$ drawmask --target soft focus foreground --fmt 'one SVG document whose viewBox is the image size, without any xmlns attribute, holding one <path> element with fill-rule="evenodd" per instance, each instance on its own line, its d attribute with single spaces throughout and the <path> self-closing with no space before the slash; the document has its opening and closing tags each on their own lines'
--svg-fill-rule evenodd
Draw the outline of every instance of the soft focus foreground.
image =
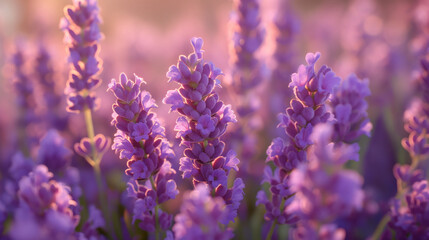
<svg viewBox="0 0 429 240">
<path fill-rule="evenodd" d="M 39 1 L 35 0 L 1 0 L 0 5 L 0 112 L 0 203 L 0 239 L 157 239 L 429 239 L 429 0 L 404 1 L 358 0 L 295 1 L 291 0 L 141 1 L 110 2 L 94 0 Z"/>
</svg>

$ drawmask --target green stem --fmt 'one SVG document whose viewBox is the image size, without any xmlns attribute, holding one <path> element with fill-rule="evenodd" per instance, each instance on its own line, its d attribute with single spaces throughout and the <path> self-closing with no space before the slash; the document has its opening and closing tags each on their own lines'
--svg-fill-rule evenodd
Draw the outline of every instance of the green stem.
<svg viewBox="0 0 429 240">
<path fill-rule="evenodd" d="M 159 240 L 160 228 L 159 224 L 158 209 L 159 208 L 158 203 L 158 199 L 156 200 L 155 213 L 155 229 L 156 227 L 155 235 L 155 239 L 158 240 Z M 154 191 L 156 191 L 156 187 L 155 183 L 153 179 L 153 176 L 151 176 L 150 179 L 151 184 Z"/>
<path fill-rule="evenodd" d="M 106 198 L 104 192 L 104 188 L 102 180 L 101 170 L 99 162 L 93 165 L 94 172 L 98 189 L 98 194 L 100 206 L 104 217 L 107 222 L 110 218 L 108 215 L 108 211 L 107 202 L 104 200 L 108 198 Z"/>
<path fill-rule="evenodd" d="M 98 190 L 98 195 L 100 207 L 107 225 L 107 229 L 112 229 L 110 222 L 111 218 L 108 211 L 108 205 L 106 193 L 104 189 L 103 181 L 100 164 L 101 162 L 101 156 L 97 153 L 95 143 L 95 134 L 93 122 L 91 109 L 85 106 L 83 112 L 87 130 L 87 134 L 91 144 L 91 157 L 86 159 L 87 161 L 93 168 Z M 119 239 L 122 239 L 122 234 L 119 232 L 117 232 Z M 113 223 L 115 231 L 118 227 Z M 116 234 L 111 233 L 113 237 Z"/>
<path fill-rule="evenodd" d="M 277 222 L 277 220 L 274 220 L 271 226 L 268 234 L 266 238 L 266 240 L 270 240 L 271 239 L 274 232 L 275 227 Z"/>
<path fill-rule="evenodd" d="M 371 238 L 369 239 L 374 240 L 380 239 L 380 237 L 382 234 L 386 226 L 390 219 L 389 215 L 387 213 L 382 219 L 378 225 L 374 233 L 371 237 Z"/>
<path fill-rule="evenodd" d="M 94 165 L 95 165 L 102 159 L 98 159 L 97 153 L 95 148 L 95 144 L 94 140 L 95 136 L 91 109 L 86 106 L 85 106 L 83 111 L 86 125 L 88 138 L 90 139 L 91 147 L 91 157 L 93 161 Z"/>
</svg>

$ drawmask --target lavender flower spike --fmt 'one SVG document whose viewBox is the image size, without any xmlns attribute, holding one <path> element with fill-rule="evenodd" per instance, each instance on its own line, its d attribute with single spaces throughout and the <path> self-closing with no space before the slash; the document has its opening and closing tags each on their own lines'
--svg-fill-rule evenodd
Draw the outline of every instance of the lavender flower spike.
<svg viewBox="0 0 429 240">
<path fill-rule="evenodd" d="M 293 88 L 294 96 L 290 103 L 290 107 L 286 109 L 286 114 L 279 115 L 280 121 L 279 126 L 284 128 L 287 135 L 286 142 L 280 138 L 275 139 L 270 146 L 267 151 L 268 156 L 267 161 L 274 161 L 276 166 L 287 171 L 294 169 L 301 162 L 306 161 L 306 148 L 312 144 L 310 137 L 313 127 L 317 124 L 327 122 L 332 116 L 326 109 L 325 103 L 327 102 L 335 87 L 339 84 L 340 80 L 331 69 L 324 65 L 316 72 L 314 68 L 315 63 L 320 57 L 320 53 L 308 53 L 306 56 L 307 66 L 300 65 L 297 72 L 292 74 L 289 86 Z"/>
<path fill-rule="evenodd" d="M 112 149 L 119 153 L 120 158 L 127 159 L 127 163 L 128 169 L 125 171 L 131 178 L 128 184 L 128 192 L 130 197 L 134 199 L 134 211 L 133 222 L 139 220 L 139 227 L 146 231 L 158 233 L 159 227 L 164 231 L 168 230 L 171 224 L 172 216 L 158 209 L 160 204 L 170 199 L 174 199 L 178 192 L 175 181 L 173 179 L 176 172 L 171 167 L 170 161 L 174 158 L 174 154 L 164 137 L 164 129 L 161 125 L 152 109 L 156 108 L 157 106 L 149 93 L 140 89 L 144 82 L 142 78 L 135 76 L 135 80 L 129 80 L 123 72 L 118 81 L 113 79 L 109 85 L 109 90 L 112 91 L 117 99 L 113 107 L 113 118 L 112 123 L 117 129 Z M 141 184 L 138 180 L 143 181 Z"/>
<path fill-rule="evenodd" d="M 232 81 L 233 89 L 239 94 L 245 93 L 259 84 L 263 78 L 263 69 L 255 54 L 261 46 L 264 39 L 265 33 L 260 24 L 261 20 L 259 7 L 259 0 L 235 0 L 234 3 L 236 11 L 232 19 L 233 36 L 230 48 L 232 71 Z"/>
<path fill-rule="evenodd" d="M 334 142 L 344 142 L 348 143 L 355 142 L 357 138 L 364 134 L 370 137 L 370 132 L 372 128 L 372 125 L 369 120 L 367 112 L 368 105 L 364 98 L 370 95 L 370 91 L 368 85 L 368 80 L 366 79 L 362 81 L 359 80 L 356 75 L 353 74 L 341 82 L 340 86 L 335 90 L 333 99 L 332 100 L 332 106 L 336 121 L 333 139 Z"/>
<path fill-rule="evenodd" d="M 181 144 L 187 147 L 184 151 L 184 156 L 180 160 L 180 169 L 183 173 L 184 178 L 193 177 L 194 187 L 200 183 L 207 183 L 210 189 L 215 195 L 224 198 L 228 214 L 223 220 L 224 225 L 234 220 L 240 202 L 243 198 L 243 181 L 239 178 L 234 181 L 233 187 L 228 189 L 227 179 L 231 169 L 239 170 L 237 166 L 239 162 L 234 151 L 229 151 L 226 155 L 222 155 L 226 144 L 219 139 L 225 132 L 228 124 L 237 121 L 230 105 L 225 105 L 213 90 L 220 80 L 216 79 L 222 72 L 210 63 L 204 61 L 201 48 L 203 42 L 202 38 L 193 38 L 191 42 L 194 50 L 188 57 L 181 55 L 176 66 L 171 66 L 167 76 L 170 81 L 174 81 L 180 84 L 180 88 L 169 92 L 162 102 L 172 104 L 172 110 L 178 111 L 182 116 L 177 119 L 176 125 L 177 137 L 181 137 Z"/>
<path fill-rule="evenodd" d="M 308 53 L 306 56 L 307 66 L 300 65 L 297 72 L 292 74 L 289 86 L 293 88 L 294 96 L 290 103 L 290 107 L 286 109 L 286 114 L 279 114 L 280 122 L 279 126 L 284 128 L 287 135 L 287 139 L 275 138 L 267 150 L 267 162 L 273 161 L 275 165 L 274 173 L 270 166 L 266 166 L 264 181 L 270 184 L 271 200 L 263 190 L 259 191 L 257 198 L 257 204 L 264 204 L 266 209 L 265 220 L 273 222 L 271 230 L 269 234 L 272 234 L 275 224 L 293 224 L 297 222 L 298 216 L 296 213 L 288 211 L 288 206 L 290 205 L 295 193 L 290 187 L 290 173 L 301 163 L 307 163 L 307 150 L 313 143 L 310 137 L 313 131 L 313 126 L 322 123 L 326 123 L 332 118 L 331 114 L 327 111 L 325 105 L 340 80 L 329 67 L 323 66 L 316 72 L 314 68 L 315 63 L 320 58 L 320 53 Z"/>
<path fill-rule="evenodd" d="M 65 33 L 65 41 L 69 53 L 69 57 L 68 61 L 72 67 L 67 84 L 66 93 L 68 96 L 68 106 L 67 110 L 73 112 L 80 112 L 87 108 L 92 111 L 97 108 L 97 100 L 93 91 L 102 81 L 96 76 L 100 73 L 102 66 L 101 59 L 97 56 L 100 48 L 99 41 L 102 37 L 98 26 L 101 21 L 99 14 L 99 9 L 97 4 L 97 0 L 75 0 L 73 6 L 66 7 L 64 11 L 66 17 L 61 19 L 60 27 Z"/>
<path fill-rule="evenodd" d="M 37 145 L 38 139 L 37 133 L 31 131 L 32 125 L 38 121 L 38 117 L 36 114 L 36 103 L 34 93 L 34 84 L 27 74 L 25 70 L 25 58 L 23 48 L 23 44 L 19 41 L 16 46 L 16 52 L 12 55 L 11 62 L 13 75 L 12 77 L 17 97 L 17 104 L 21 111 L 21 115 L 17 122 L 18 129 L 22 129 L 25 133 L 19 140 L 19 145 L 23 147 L 22 151 L 28 155 L 31 151 L 34 146 Z"/>
<path fill-rule="evenodd" d="M 406 205 L 401 205 L 400 199 L 394 199 L 391 206 L 389 227 L 395 231 L 396 237 L 398 239 L 429 239 L 429 186 L 428 181 L 422 180 L 417 182 L 412 185 L 412 189 L 406 194 L 405 199 Z"/>
<path fill-rule="evenodd" d="M 35 73 L 38 79 L 39 84 L 43 92 L 44 103 L 46 108 L 45 117 L 49 128 L 54 128 L 60 130 L 66 130 L 68 120 L 68 116 L 64 116 L 64 112 L 62 104 L 63 94 L 58 92 L 56 80 L 54 74 L 53 68 L 51 65 L 51 57 L 46 47 L 42 44 L 40 44 L 38 54 L 36 60 Z"/>
</svg>

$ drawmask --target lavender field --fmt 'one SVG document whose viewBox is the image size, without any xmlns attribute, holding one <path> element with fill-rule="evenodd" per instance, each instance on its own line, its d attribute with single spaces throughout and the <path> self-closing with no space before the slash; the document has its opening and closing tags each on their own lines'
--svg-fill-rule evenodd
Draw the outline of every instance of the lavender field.
<svg viewBox="0 0 429 240">
<path fill-rule="evenodd" d="M 137 1 L 75 0 L 0 0 L 0 240 L 151 240 L 296 239 L 311 240 L 372 239 L 423 240 L 429 238 L 429 0 L 141 0 Z"/>
</svg>

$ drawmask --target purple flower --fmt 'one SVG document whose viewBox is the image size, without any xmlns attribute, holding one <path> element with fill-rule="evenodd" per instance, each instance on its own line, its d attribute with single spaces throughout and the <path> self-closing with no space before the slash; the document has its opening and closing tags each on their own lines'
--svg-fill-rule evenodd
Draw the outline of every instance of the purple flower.
<svg viewBox="0 0 429 240">
<path fill-rule="evenodd" d="M 395 233 L 398 238 L 425 239 L 429 237 L 429 191 L 428 182 L 425 180 L 413 183 L 412 187 L 405 197 L 405 204 L 402 204 L 399 199 L 394 199 L 392 203 L 390 214 L 391 218 L 389 222 L 389 226 Z"/>
<path fill-rule="evenodd" d="M 129 197 L 135 201 L 133 209 L 133 222 L 138 220 L 140 228 L 149 232 L 154 232 L 156 227 L 157 220 L 155 219 L 156 215 L 155 211 L 158 211 L 158 220 L 162 230 L 166 231 L 170 228 L 172 219 L 171 215 L 161 211 L 161 209 L 158 209 L 157 205 L 174 198 L 179 193 L 175 181 L 172 179 L 176 172 L 171 168 L 171 164 L 167 161 L 165 161 L 158 174 L 155 175 L 154 184 L 153 186 L 148 179 L 144 185 L 131 179 L 128 184 L 128 189 Z"/>
<path fill-rule="evenodd" d="M 418 169 L 413 171 L 409 165 L 405 165 L 401 166 L 399 164 L 395 164 L 393 168 L 393 173 L 397 181 L 399 181 L 405 183 L 409 186 L 411 186 L 416 182 L 424 180 L 424 176 L 422 170 Z"/>
<path fill-rule="evenodd" d="M 18 140 L 23 152 L 29 152 L 39 141 L 36 131 L 30 131 L 39 120 L 39 118 L 36 113 L 36 104 L 34 92 L 34 84 L 25 69 L 25 64 L 26 60 L 24 50 L 26 50 L 21 42 L 16 43 L 16 49 L 11 58 L 11 68 L 13 85 L 16 93 L 16 97 L 17 105 L 21 113 L 17 121 L 17 128 L 25 130 L 23 135 Z"/>
<path fill-rule="evenodd" d="M 328 146 L 333 144 L 329 143 L 332 133 L 332 126 L 325 124 L 319 124 L 315 129 L 312 136 L 315 142 L 308 156 L 309 160 L 309 164 L 302 164 L 290 174 L 290 187 L 292 191 L 296 193 L 289 207 L 288 211 L 299 216 L 300 220 L 295 234 L 297 239 L 305 239 L 307 234 L 313 235 L 312 230 L 316 236 L 321 236 L 322 232 L 320 225 L 331 223 L 334 220 L 349 215 L 352 211 L 361 209 L 363 200 L 362 179 L 355 171 L 341 169 L 345 159 L 350 155 L 349 145 L 342 145 L 335 148 Z M 344 239 L 344 233 L 343 232 L 340 239 Z M 327 236 L 334 236 L 332 232 Z M 330 230 L 336 230 L 337 226 Z"/>
<path fill-rule="evenodd" d="M 196 126 L 196 129 L 200 131 L 200 132 L 203 137 L 207 137 L 211 132 L 215 130 L 216 120 L 216 118 L 212 119 L 209 115 L 202 115 L 198 120 L 198 122 Z"/>
<path fill-rule="evenodd" d="M 232 66 L 233 66 L 231 75 L 232 81 L 231 81 L 234 91 L 239 94 L 245 93 L 254 88 L 262 82 L 264 75 L 264 70 L 256 55 L 256 53 L 261 46 L 265 36 L 265 30 L 261 27 L 260 6 L 259 1 L 255 0 L 236 0 L 234 3 L 235 12 L 231 19 L 232 31 L 232 40 L 230 46 L 230 61 Z"/>
<path fill-rule="evenodd" d="M 409 133 L 409 137 L 402 139 L 402 145 L 412 156 L 427 155 L 429 152 L 429 143 L 427 139 L 429 128 L 429 120 L 425 116 L 417 112 L 413 112 L 417 115 L 411 116 L 410 110 L 405 113 L 405 120 L 406 122 L 404 126 L 406 131 Z M 420 104 L 421 107 L 424 104 Z"/>
<path fill-rule="evenodd" d="M 54 79 L 55 78 L 53 69 L 51 65 L 51 57 L 45 46 L 42 44 L 40 44 L 38 54 L 36 58 L 35 73 L 36 76 L 43 92 L 44 103 L 46 110 L 44 114 L 49 128 L 54 128 L 59 130 L 63 130 L 67 127 L 68 117 L 64 115 L 61 111 L 63 109 L 61 104 L 64 95 L 56 90 L 56 83 Z"/>
<path fill-rule="evenodd" d="M 292 99 L 290 107 L 286 109 L 286 115 L 281 115 L 281 120 L 280 127 L 284 127 L 287 135 L 286 143 L 284 148 L 280 139 L 275 139 L 267 151 L 268 156 L 267 161 L 274 161 L 278 167 L 283 167 L 287 171 L 294 169 L 298 163 L 306 161 L 305 150 L 312 144 L 310 137 L 313 127 L 320 123 L 326 122 L 331 119 L 331 114 L 326 111 L 325 103 L 333 92 L 334 86 L 338 84 L 340 80 L 328 67 L 322 66 L 316 74 L 313 66 L 320 57 L 320 53 L 308 53 L 306 56 L 307 66 L 302 65 L 298 68 L 298 72 L 292 75 L 292 80 L 289 86 L 294 88 L 295 99 Z M 296 149 L 294 149 L 288 146 L 292 146 Z"/>
<path fill-rule="evenodd" d="M 109 85 L 109 89 L 117 96 L 117 100 L 113 107 L 114 113 L 112 123 L 117 129 L 112 147 L 113 150 L 120 153 L 120 158 L 124 158 L 128 160 L 126 173 L 135 179 L 147 179 L 158 172 L 164 162 L 166 157 L 170 156 L 169 148 L 162 144 L 164 133 L 164 129 L 159 122 L 152 110 L 156 105 L 148 92 L 139 90 L 144 81 L 135 75 L 135 81 L 129 80 L 123 72 L 120 76 L 120 81 L 113 80 Z M 126 96 L 126 101 L 118 97 L 123 97 Z M 169 152 L 165 155 L 165 151 Z"/>
<path fill-rule="evenodd" d="M 16 211 L 14 221 L 10 230 L 10 234 L 13 239 L 69 239 L 75 239 L 75 234 L 74 230 L 79 221 L 79 215 L 75 214 L 76 202 L 70 197 L 68 187 L 51 179 L 53 176 L 44 165 L 38 165 L 29 175 L 22 178 L 19 183 L 19 190 L 18 194 L 20 201 L 19 207 Z"/>
<path fill-rule="evenodd" d="M 142 229 L 149 232 L 154 232 L 159 225 L 164 232 L 171 226 L 172 216 L 164 212 L 158 206 L 164 202 L 174 198 L 178 193 L 176 184 L 173 178 L 176 172 L 171 166 L 170 161 L 174 159 L 174 154 L 165 138 L 164 129 L 159 122 L 153 110 L 157 106 L 149 93 L 140 89 L 144 81 L 135 75 L 135 81 L 128 79 L 123 72 L 120 76 L 120 81 L 113 80 L 109 85 L 109 89 L 114 93 L 117 99 L 113 107 L 113 117 L 112 124 L 116 127 L 117 131 L 112 148 L 118 153 L 120 153 L 120 158 L 127 159 L 127 163 L 128 169 L 124 172 L 131 177 L 128 183 L 128 190 L 129 196 L 134 203 L 133 210 L 133 222 L 138 221 L 138 226 Z"/>
<path fill-rule="evenodd" d="M 67 110 L 73 112 L 80 112 L 87 108 L 91 110 L 95 110 L 97 106 L 97 100 L 93 91 L 101 82 L 97 77 L 101 70 L 101 61 L 98 56 L 99 42 L 101 38 L 101 34 L 97 25 L 101 22 L 99 15 L 99 9 L 96 0 L 80 0 L 74 1 L 74 5 L 65 7 L 65 18 L 62 18 L 60 28 L 65 32 L 65 42 L 70 55 L 69 62 L 72 67 L 67 84 L 66 92 L 68 95 L 68 106 Z"/>
<path fill-rule="evenodd" d="M 220 197 L 212 198 L 210 195 L 210 191 L 205 184 L 198 184 L 193 191 L 186 193 L 182 204 L 180 212 L 175 218 L 175 224 L 173 227 L 174 234 L 176 239 L 230 239 L 234 236 L 231 228 L 224 229 L 220 228 L 219 223 L 223 218 L 226 212 L 225 209 L 226 208 L 224 200 Z"/>
<path fill-rule="evenodd" d="M 167 93 L 166 97 L 163 99 L 163 103 L 172 105 L 170 111 L 173 111 L 179 108 L 182 108 L 184 105 L 183 99 L 179 93 L 180 92 L 178 92 L 174 90 L 169 90 Z"/>
<path fill-rule="evenodd" d="M 217 79 L 213 79 L 221 73 L 213 65 L 205 62 L 202 53 L 202 39 L 193 38 L 191 42 L 194 48 L 194 52 L 187 57 L 183 56 L 180 57 L 176 67 L 170 67 L 170 71 L 167 76 L 175 76 L 174 81 L 178 82 L 182 87 L 173 91 L 169 91 L 164 99 L 164 103 L 169 103 L 173 105 L 172 110 L 176 110 L 182 115 L 177 119 L 175 129 L 177 133 L 176 137 L 181 137 L 181 144 L 187 147 L 184 151 L 184 156 L 180 160 L 180 165 L 179 169 L 183 172 L 183 177 L 192 177 L 194 186 L 200 183 L 207 183 L 212 191 L 216 192 L 216 196 L 223 197 L 227 206 L 232 212 L 224 223 L 234 220 L 238 204 L 228 200 L 231 196 L 233 189 L 228 189 L 227 182 L 229 172 L 231 168 L 238 170 L 239 159 L 235 158 L 235 153 L 229 152 L 226 157 L 222 155 L 224 151 L 225 143 L 220 141 L 220 137 L 225 133 L 227 125 L 231 122 L 236 122 L 236 118 L 230 106 L 223 103 L 214 91 Z M 179 71 L 179 73 L 172 75 L 171 71 Z M 244 192 L 234 191 L 240 194 Z"/>
<path fill-rule="evenodd" d="M 372 125 L 369 120 L 367 112 L 368 105 L 364 98 L 370 95 L 370 91 L 368 87 L 368 80 L 361 81 L 353 74 L 341 82 L 340 86 L 335 90 L 332 102 L 333 112 L 337 121 L 335 125 L 335 130 L 333 138 L 335 142 L 347 142 L 345 143 L 355 142 L 357 138 L 364 134 L 370 137 L 370 132 L 372 128 Z"/>
<path fill-rule="evenodd" d="M 72 153 L 69 149 L 64 146 L 64 140 L 59 134 L 56 130 L 50 129 L 42 139 L 40 143 L 40 147 L 38 151 L 37 161 L 39 164 L 43 164 L 47 166 L 50 171 L 54 172 L 58 172 L 64 170 L 70 165 L 71 161 L 70 157 Z"/>
</svg>

